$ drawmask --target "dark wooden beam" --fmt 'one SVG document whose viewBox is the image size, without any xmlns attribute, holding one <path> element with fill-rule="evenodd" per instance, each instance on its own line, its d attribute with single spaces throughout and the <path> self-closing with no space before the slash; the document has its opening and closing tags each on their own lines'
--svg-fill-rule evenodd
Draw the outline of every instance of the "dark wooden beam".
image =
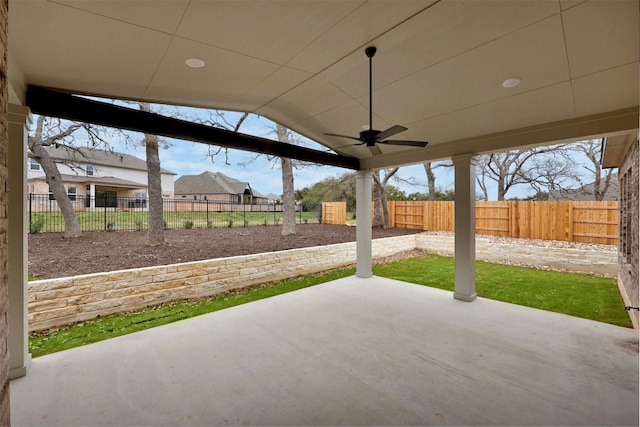
<svg viewBox="0 0 640 427">
<path fill-rule="evenodd" d="M 360 163 L 358 159 L 271 140 L 168 117 L 80 97 L 67 93 L 36 86 L 28 86 L 26 102 L 33 113 L 134 131 L 224 147 L 305 161 L 309 162 L 358 170 Z"/>
</svg>

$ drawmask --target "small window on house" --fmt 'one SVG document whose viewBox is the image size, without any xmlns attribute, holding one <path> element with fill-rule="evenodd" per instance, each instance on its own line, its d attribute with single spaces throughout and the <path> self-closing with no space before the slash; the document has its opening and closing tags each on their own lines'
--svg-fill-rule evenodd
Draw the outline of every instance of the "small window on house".
<svg viewBox="0 0 640 427">
<path fill-rule="evenodd" d="M 41 166 L 40 165 L 37 161 L 33 159 L 29 159 L 29 169 L 32 170 L 41 170 Z"/>
<path fill-rule="evenodd" d="M 94 174 L 94 166 L 90 164 L 87 164 L 85 168 L 87 177 L 88 176 L 93 176 Z"/>
<path fill-rule="evenodd" d="M 170 194 L 162 194 L 162 197 L 165 198 L 170 198 Z"/>
<path fill-rule="evenodd" d="M 68 187 L 67 189 L 67 193 L 70 200 L 75 201 L 76 199 L 77 193 L 77 189 L 74 185 L 74 187 Z"/>
<path fill-rule="evenodd" d="M 52 192 L 50 190 L 49 192 L 49 200 L 55 200 L 55 198 Z"/>
<path fill-rule="evenodd" d="M 207 201 L 207 196 L 205 196 L 207 195 L 203 196 L 203 200 Z"/>
<path fill-rule="evenodd" d="M 194 195 L 193 198 L 195 200 L 197 200 L 197 195 Z"/>
</svg>

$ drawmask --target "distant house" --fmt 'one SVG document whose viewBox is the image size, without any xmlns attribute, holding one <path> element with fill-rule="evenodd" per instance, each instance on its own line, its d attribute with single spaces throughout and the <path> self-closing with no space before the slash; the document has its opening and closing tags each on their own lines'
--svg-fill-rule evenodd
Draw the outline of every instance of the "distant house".
<svg viewBox="0 0 640 427">
<path fill-rule="evenodd" d="M 148 197 L 147 174 L 146 161 L 128 154 L 95 149 L 79 148 L 76 152 L 61 148 L 48 147 L 47 151 L 56 163 L 61 174 L 68 196 L 74 201 L 83 201 L 85 205 L 75 208 L 86 207 L 126 207 L 128 206 L 117 206 L 117 198 L 131 198 L 138 201 L 139 206 L 145 207 Z M 32 194 L 48 194 L 52 197 L 41 166 L 37 161 L 30 159 L 27 169 L 28 192 Z M 165 169 L 161 169 L 161 181 L 163 197 L 170 198 L 174 197 L 174 178 L 176 174 Z"/>
<path fill-rule="evenodd" d="M 595 186 L 594 183 L 590 183 L 577 188 L 571 189 L 551 190 L 549 193 L 549 201 L 595 201 L 594 190 Z M 618 177 L 617 173 L 612 173 L 610 180 L 610 184 L 606 191 L 602 200 L 605 201 L 614 201 L 618 200 Z"/>
<path fill-rule="evenodd" d="M 227 176 L 219 172 L 204 172 L 199 175 L 186 175 L 182 176 L 175 181 L 175 197 L 184 199 L 213 201 L 223 203 L 251 205 L 254 204 L 264 204 L 268 203 L 268 198 L 251 188 L 250 184 Z"/>
</svg>

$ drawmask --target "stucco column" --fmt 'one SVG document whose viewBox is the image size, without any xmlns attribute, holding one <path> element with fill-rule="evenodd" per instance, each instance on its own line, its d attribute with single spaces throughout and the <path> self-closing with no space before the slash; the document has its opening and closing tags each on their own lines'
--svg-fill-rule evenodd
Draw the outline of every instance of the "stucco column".
<svg viewBox="0 0 640 427">
<path fill-rule="evenodd" d="M 27 220 L 27 146 L 28 129 L 32 118 L 28 107 L 10 104 L 8 108 L 9 132 L 8 170 L 9 174 L 8 217 L 9 226 L 8 237 L 9 326 L 9 347 L 10 357 L 9 361 L 10 375 L 12 379 L 26 375 L 31 360 L 31 356 L 28 351 L 28 320 L 27 295 L 28 276 L 27 269 L 28 265 L 27 238 L 28 227 Z"/>
<path fill-rule="evenodd" d="M 372 277 L 372 217 L 371 210 L 372 194 L 371 196 L 372 186 L 373 172 L 369 171 L 358 171 L 356 178 L 356 248 L 357 252 L 356 257 L 356 276 L 362 278 L 367 278 Z"/>
<path fill-rule="evenodd" d="M 454 298 L 466 301 L 474 301 L 477 297 L 475 286 L 475 171 L 476 161 L 471 153 L 451 157 L 455 168 L 455 289 Z"/>
</svg>

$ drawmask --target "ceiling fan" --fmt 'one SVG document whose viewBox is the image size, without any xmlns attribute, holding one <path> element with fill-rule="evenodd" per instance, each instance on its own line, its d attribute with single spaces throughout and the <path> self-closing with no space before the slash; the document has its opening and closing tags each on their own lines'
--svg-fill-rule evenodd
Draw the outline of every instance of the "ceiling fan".
<svg viewBox="0 0 640 427">
<path fill-rule="evenodd" d="M 333 133 L 324 133 L 324 135 L 352 139 L 360 142 L 348 145 L 350 146 L 366 145 L 375 154 L 382 154 L 377 144 L 403 146 L 424 147 L 429 143 L 425 141 L 385 139 L 408 129 L 400 125 L 395 125 L 383 131 L 375 130 L 372 124 L 372 68 L 372 59 L 377 50 L 375 46 L 370 46 L 365 49 L 365 53 L 369 60 L 369 124 L 368 129 L 361 131 L 358 137 L 351 136 Z"/>
</svg>

